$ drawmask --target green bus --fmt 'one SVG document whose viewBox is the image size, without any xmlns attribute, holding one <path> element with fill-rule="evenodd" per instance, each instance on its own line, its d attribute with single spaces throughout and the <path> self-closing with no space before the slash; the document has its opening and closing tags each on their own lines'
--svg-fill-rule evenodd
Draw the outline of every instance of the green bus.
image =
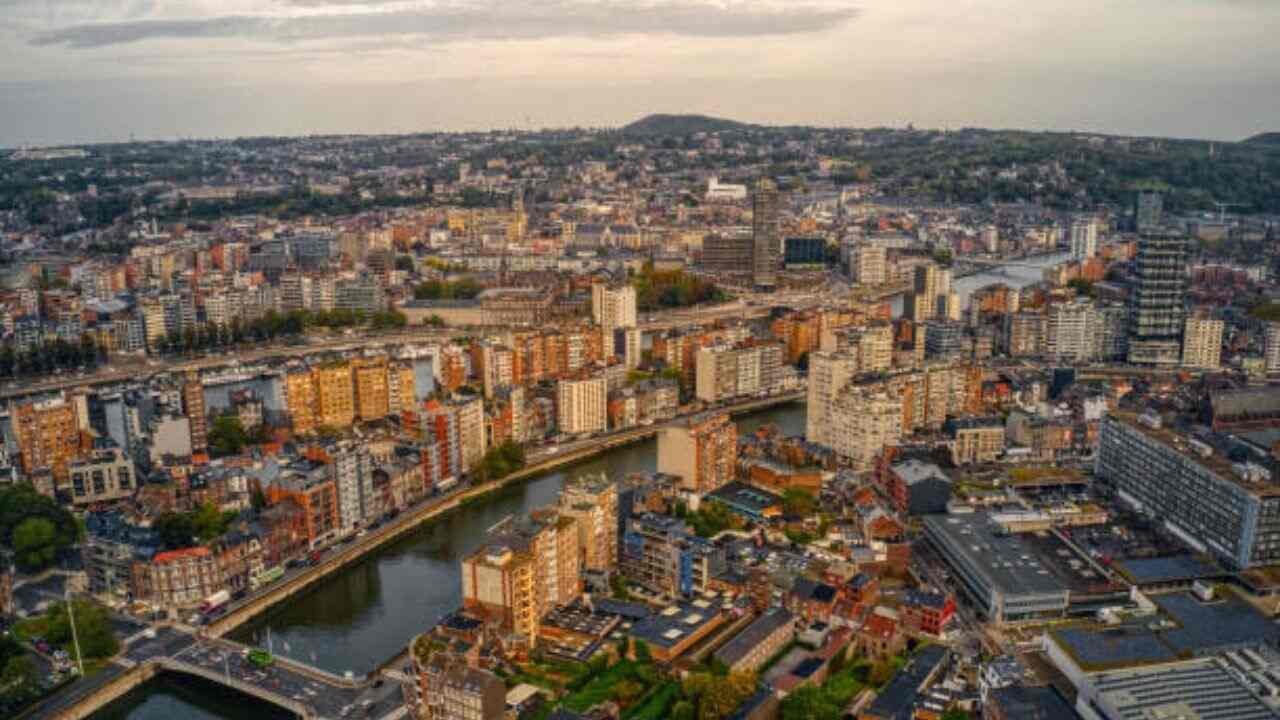
<svg viewBox="0 0 1280 720">
<path fill-rule="evenodd" d="M 247 654 L 247 660 L 256 667 L 263 668 L 270 666 L 274 661 L 273 656 L 268 652 L 259 648 L 251 648 Z"/>
</svg>

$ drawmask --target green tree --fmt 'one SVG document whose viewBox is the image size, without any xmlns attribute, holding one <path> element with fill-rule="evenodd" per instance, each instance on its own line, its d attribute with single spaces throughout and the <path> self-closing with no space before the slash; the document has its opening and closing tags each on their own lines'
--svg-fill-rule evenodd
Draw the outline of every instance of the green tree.
<svg viewBox="0 0 1280 720">
<path fill-rule="evenodd" d="M 782 720 L 838 720 L 842 713 L 842 708 L 834 703 L 821 688 L 810 685 L 806 685 L 789 694 L 783 701 L 781 705 L 781 712 Z"/>
<path fill-rule="evenodd" d="M 213 456 L 220 457 L 238 454 L 249 442 L 249 438 L 243 427 L 239 417 L 235 415 L 224 415 L 216 418 L 209 431 L 208 440 Z"/>
<path fill-rule="evenodd" d="M 783 500 L 784 512 L 788 515 L 792 515 L 804 517 L 813 514 L 817 509 L 817 502 L 813 494 L 806 490 L 799 488 L 790 488 L 784 491 Z"/>
<path fill-rule="evenodd" d="M 29 567 L 46 567 L 54 562 L 58 554 L 57 530 L 53 522 L 45 518 L 32 518 L 25 520 L 16 527 L 12 537 L 13 547 L 19 564 Z"/>
<path fill-rule="evenodd" d="M 34 665 L 29 658 L 21 654 L 11 656 L 4 661 L 0 673 L 0 707 L 16 708 L 31 699 L 40 692 L 37 675 Z"/>
<path fill-rule="evenodd" d="M 79 537 L 80 527 L 73 515 L 50 498 L 35 491 L 34 487 L 26 483 L 7 486 L 0 490 L 0 547 L 15 548 L 15 561 L 25 570 L 38 571 L 53 563 L 59 554 L 71 547 Z M 22 534 L 21 542 L 14 537 L 19 527 L 33 520 L 44 520 L 51 524 L 54 530 L 52 541 L 48 539 L 48 526 L 43 523 L 29 524 Z"/>
<path fill-rule="evenodd" d="M 71 602 L 74 614 L 75 635 L 84 658 L 88 659 L 105 658 L 115 655 L 119 649 L 119 644 L 111 624 L 109 614 L 105 607 L 86 600 L 76 599 Z M 47 625 L 46 638 L 50 643 L 63 646 L 73 655 L 71 621 L 67 612 L 67 603 L 59 602 L 51 606 L 45 617 Z"/>
</svg>

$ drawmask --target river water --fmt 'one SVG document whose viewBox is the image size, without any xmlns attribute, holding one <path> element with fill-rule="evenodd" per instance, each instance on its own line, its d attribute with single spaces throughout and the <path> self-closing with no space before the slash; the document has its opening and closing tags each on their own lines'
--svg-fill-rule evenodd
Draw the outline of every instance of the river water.
<svg viewBox="0 0 1280 720">
<path fill-rule="evenodd" d="M 1041 255 L 1014 261 L 1018 265 L 1009 265 L 953 280 L 952 286 L 960 296 L 960 306 L 967 309 L 970 295 L 976 290 L 995 283 L 1003 283 L 1015 289 L 1020 288 L 1039 282 L 1042 278 L 1043 269 L 1069 260 L 1072 256 L 1067 251 L 1046 255 Z M 890 300 L 893 317 L 897 318 L 903 315 L 904 295 L 896 295 Z"/>
<path fill-rule="evenodd" d="M 656 470 L 656 440 L 651 439 L 611 451 L 596 458 L 507 489 L 424 526 L 397 542 L 383 547 L 363 561 L 329 577 L 312 592 L 297 596 L 235 632 L 234 640 L 266 646 L 268 633 L 274 651 L 337 673 L 349 670 L 362 675 L 403 650 L 411 638 L 460 604 L 460 559 L 483 543 L 486 529 L 505 517 L 554 502 L 564 479 L 602 472 L 615 479 L 629 473 Z M 244 719 L 245 702 L 226 703 L 226 691 L 182 679 L 163 678 L 140 687 L 94 716 L 94 720 L 167 720 L 180 717 L 186 720 Z M 776 423 L 788 435 L 804 434 L 804 405 L 792 404 L 744 416 L 737 421 L 741 432 L 749 432 L 766 423 Z M 249 717 L 274 717 L 265 711 Z"/>
</svg>

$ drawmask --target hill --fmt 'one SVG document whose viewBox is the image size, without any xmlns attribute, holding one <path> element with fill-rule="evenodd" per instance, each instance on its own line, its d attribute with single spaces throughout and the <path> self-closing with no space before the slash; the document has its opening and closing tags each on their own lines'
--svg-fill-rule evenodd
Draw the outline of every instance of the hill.
<svg viewBox="0 0 1280 720">
<path fill-rule="evenodd" d="M 677 136 L 694 134 L 700 132 L 715 132 L 747 129 L 754 126 L 725 119 L 693 114 L 653 114 L 640 119 L 621 128 L 620 133 L 636 136 Z"/>
<path fill-rule="evenodd" d="M 1268 132 L 1253 136 L 1243 141 L 1246 144 L 1257 145 L 1280 146 L 1280 132 Z"/>
</svg>

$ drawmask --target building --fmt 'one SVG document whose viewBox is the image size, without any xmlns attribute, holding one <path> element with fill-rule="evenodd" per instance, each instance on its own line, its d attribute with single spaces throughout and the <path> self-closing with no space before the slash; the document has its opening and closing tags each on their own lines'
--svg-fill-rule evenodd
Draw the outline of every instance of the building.
<svg viewBox="0 0 1280 720">
<path fill-rule="evenodd" d="M 171 611 L 195 606 L 210 596 L 224 588 L 224 577 L 217 558 L 208 547 L 193 547 L 159 553 L 152 558 L 148 568 L 149 598 L 154 605 Z"/>
<path fill-rule="evenodd" d="M 68 477 L 68 467 L 71 461 L 80 455 L 81 446 L 79 416 L 73 404 L 62 398 L 14 406 L 11 411 L 10 423 L 19 452 L 19 459 L 23 473 L 29 477 L 39 470 L 50 470 L 55 480 L 62 480 Z"/>
<path fill-rule="evenodd" d="M 298 369 L 287 372 L 284 377 L 285 396 L 287 409 L 294 434 L 304 435 L 315 431 L 319 426 L 317 411 L 316 389 L 309 369 Z"/>
<path fill-rule="evenodd" d="M 850 250 L 849 259 L 849 272 L 852 280 L 860 285 L 877 286 L 886 283 L 888 279 L 887 266 L 887 249 L 882 245 L 863 243 L 859 243 Z"/>
<path fill-rule="evenodd" d="M 333 362 L 312 369 L 311 373 L 315 387 L 316 419 L 318 425 L 336 428 L 347 428 L 354 424 L 356 417 L 356 407 L 351 365 L 344 362 Z"/>
<path fill-rule="evenodd" d="M 720 343 L 699 348 L 696 355 L 695 386 L 695 396 L 705 402 L 714 403 L 741 397 L 749 397 L 767 394 L 777 389 L 785 346 L 779 342 L 761 342 L 749 341 L 739 345 Z"/>
<path fill-rule="evenodd" d="M 1078 218 L 1071 224 L 1070 233 L 1070 241 L 1072 258 L 1077 261 L 1087 260 L 1097 255 L 1098 230 L 1096 221 L 1091 218 Z"/>
<path fill-rule="evenodd" d="M 726 666 L 730 672 L 754 672 L 785 647 L 790 644 L 795 637 L 795 616 L 784 608 L 775 607 L 769 609 L 715 652 L 714 657 Z"/>
<path fill-rule="evenodd" d="M 1224 321 L 1212 318 L 1192 316 L 1186 319 L 1183 333 L 1182 366 L 1206 370 L 1216 370 L 1220 368 Z"/>
<path fill-rule="evenodd" d="M 703 238 L 701 264 L 708 272 L 736 273 L 751 272 L 753 265 L 753 239 L 745 235 L 713 233 Z"/>
<path fill-rule="evenodd" d="M 133 462 L 118 447 L 110 447 L 71 462 L 69 468 L 69 484 L 66 489 L 73 505 L 84 505 L 102 502 L 109 502 L 132 497 L 138 489 L 138 477 Z"/>
<path fill-rule="evenodd" d="M 904 594 L 899 611 L 903 626 L 910 630 L 940 637 L 955 616 L 956 606 L 954 597 L 949 594 L 910 590 Z"/>
<path fill-rule="evenodd" d="M 1020 535 L 1008 533 L 986 513 L 957 515 L 929 515 L 924 518 L 924 535 L 951 569 L 961 588 L 988 619 L 994 622 L 1004 622 L 1062 613 L 1068 606 L 1069 590 L 1057 577 L 1045 570 L 1035 558 L 1035 552 Z"/>
<path fill-rule="evenodd" d="M 1280 322 L 1267 323 L 1264 336 L 1264 363 L 1265 371 L 1269 374 L 1280 373 Z"/>
<path fill-rule="evenodd" d="M 1134 229 L 1139 233 L 1146 233 L 1160 230 L 1163 225 L 1163 206 L 1162 195 L 1155 191 L 1139 191 L 1135 197 L 1134 216 Z"/>
<path fill-rule="evenodd" d="M 1219 658 L 1200 658 L 1183 662 L 1128 668 L 1085 675 L 1077 687 L 1078 695 L 1076 707 L 1087 717 L 1108 720 L 1120 720 L 1128 718 L 1229 718 L 1233 720 L 1274 720 L 1278 714 L 1250 689 L 1248 679 Z"/>
<path fill-rule="evenodd" d="M 617 485 L 603 476 L 597 477 L 583 477 L 567 481 L 562 488 L 559 503 L 559 512 L 575 520 L 578 530 L 578 543 L 582 559 L 581 565 L 585 570 L 602 571 L 613 571 L 617 565 L 619 528 L 618 499 Z"/>
<path fill-rule="evenodd" d="M 837 396 L 829 416 L 829 428 L 824 435 L 827 446 L 839 456 L 848 460 L 851 467 L 858 471 L 864 471 L 871 468 L 877 455 L 887 446 L 896 445 L 903 434 L 904 422 L 904 400 L 880 385 L 847 385 Z"/>
<path fill-rule="evenodd" d="M 673 426 L 664 427 L 659 433 L 657 471 L 681 478 L 681 487 L 700 494 L 709 493 L 735 479 L 737 454 L 737 427 L 728 414 L 720 413 L 695 416 Z"/>
<path fill-rule="evenodd" d="M 607 428 L 607 382 L 604 376 L 579 379 L 570 379 L 560 380 L 557 385 L 557 417 L 560 432 L 571 435 L 601 432 Z"/>
<path fill-rule="evenodd" d="M 535 641 L 538 637 L 541 619 L 550 609 L 572 602 L 580 593 L 581 555 L 578 544 L 579 532 L 575 519 L 569 515 L 542 511 L 530 518 L 506 521 L 494 529 L 488 542 L 462 561 L 463 606 L 502 628 Z"/>
<path fill-rule="evenodd" d="M 672 663 L 725 623 L 725 616 L 718 607 L 705 600 L 700 599 L 690 602 L 678 601 L 634 623 L 627 633 L 632 638 L 646 643 L 653 659 L 660 663 Z"/>
<path fill-rule="evenodd" d="M 627 284 L 612 289 L 602 282 L 594 282 L 592 286 L 592 319 L 600 326 L 606 355 L 612 354 L 615 331 L 637 327 L 637 315 L 636 292 L 634 286 Z"/>
<path fill-rule="evenodd" d="M 488 441 L 485 425 L 484 400 L 477 396 L 455 398 L 449 402 L 448 408 L 456 418 L 457 438 L 460 462 L 464 471 L 468 471 L 482 461 L 488 450 Z"/>
<path fill-rule="evenodd" d="M 184 413 L 190 422 L 191 445 L 193 453 L 206 453 L 208 449 L 208 420 L 206 412 L 203 386 L 195 371 L 187 373 L 182 389 L 182 401 Z"/>
<path fill-rule="evenodd" d="M 1044 354 L 1051 362 L 1072 364 L 1093 362 L 1100 354 L 1102 335 L 1098 314 L 1092 302 L 1087 300 L 1077 300 L 1072 302 L 1055 304 L 1048 312 Z"/>
<path fill-rule="evenodd" d="M 1052 687 L 1014 685 L 992 690 L 983 704 L 983 713 L 980 720 L 1080 720 L 1080 716 L 1062 696 Z"/>
<path fill-rule="evenodd" d="M 942 428 L 948 437 L 948 444 L 953 464 L 959 466 L 977 463 L 988 463 L 996 461 L 1005 450 L 1006 432 L 1003 420 L 997 417 L 986 417 L 949 418 Z"/>
<path fill-rule="evenodd" d="M 449 651 L 443 639 L 430 634 L 423 634 L 414 639 L 409 648 L 413 683 L 406 690 L 409 705 L 419 720 L 504 720 L 507 716 L 505 683 L 491 672 L 469 665 L 465 659 Z"/>
<path fill-rule="evenodd" d="M 341 527 L 337 488 L 328 468 L 321 464 L 309 461 L 300 461 L 280 469 L 278 474 L 265 489 L 268 503 L 274 505 L 289 499 L 303 510 L 303 525 L 309 548 L 325 544 L 336 538 Z"/>
<path fill-rule="evenodd" d="M 1139 240 L 1136 264 L 1136 284 L 1130 295 L 1130 317 L 1131 321 L 1128 360 L 1132 364 L 1155 365 L 1176 365 L 1180 359 L 1181 337 L 1185 313 L 1187 239 L 1182 234 L 1144 234 Z"/>
<path fill-rule="evenodd" d="M 827 261 L 827 245 L 824 237 L 787 237 L 784 242 L 783 263 L 786 268 L 799 268 L 825 265 Z"/>
<path fill-rule="evenodd" d="M 390 414 L 390 399 L 389 366 L 385 356 L 374 359 L 358 359 L 351 362 L 353 380 L 355 385 L 356 415 L 360 421 L 370 421 L 383 418 Z"/>
<path fill-rule="evenodd" d="M 1103 419 L 1094 471 L 1097 478 L 1113 486 L 1121 499 L 1143 513 L 1158 517 L 1188 545 L 1213 555 L 1236 569 L 1273 564 L 1280 560 L 1280 486 L 1263 467 L 1234 462 L 1208 444 L 1162 427 L 1157 418 L 1116 411 Z"/>
<path fill-rule="evenodd" d="M 668 597 L 687 597 L 710 590 L 712 579 L 722 572 L 725 566 L 723 551 L 707 540 L 698 537 L 681 521 L 669 516 L 643 513 L 626 518 L 619 560 L 622 573 L 629 579 L 650 591 Z"/>
<path fill-rule="evenodd" d="M 781 246 L 780 229 L 781 198 L 776 183 L 766 178 L 760 178 L 752 187 L 752 266 L 753 284 L 760 288 L 770 288 L 775 287 Z"/>
<path fill-rule="evenodd" d="M 914 459 L 909 459 L 886 467 L 879 478 L 881 488 L 899 514 L 913 516 L 946 512 L 952 491 L 952 481 L 937 465 Z"/>
</svg>

